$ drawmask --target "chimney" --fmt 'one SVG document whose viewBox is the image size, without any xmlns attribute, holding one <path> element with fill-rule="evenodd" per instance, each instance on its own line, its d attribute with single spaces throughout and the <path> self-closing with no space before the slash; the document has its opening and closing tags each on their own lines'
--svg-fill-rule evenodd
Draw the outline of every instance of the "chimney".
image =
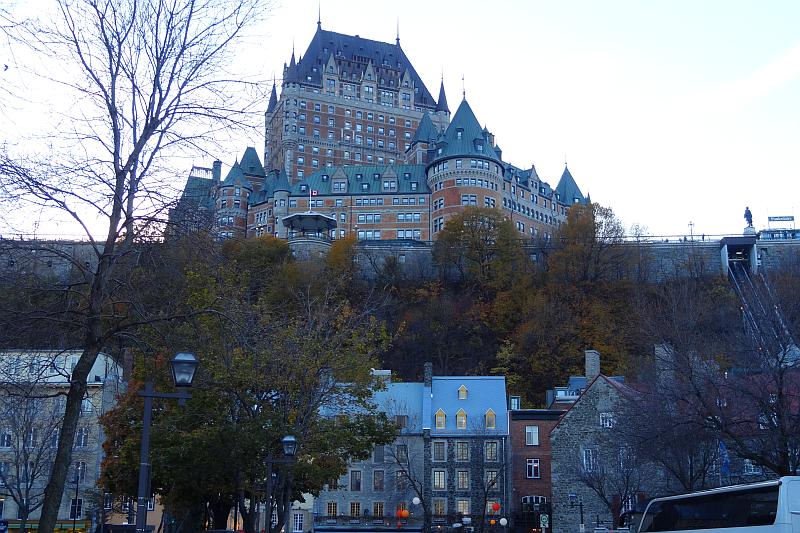
<svg viewBox="0 0 800 533">
<path fill-rule="evenodd" d="M 585 351 L 585 377 L 590 381 L 600 374 L 600 355 L 598 351 L 591 349 Z"/>
<path fill-rule="evenodd" d="M 222 168 L 221 167 L 222 163 L 218 160 L 214 160 L 212 168 L 212 178 L 215 183 L 219 183 L 221 179 L 221 172 Z"/>
<path fill-rule="evenodd" d="M 432 363 L 427 361 L 424 365 L 424 387 L 432 387 Z"/>
</svg>

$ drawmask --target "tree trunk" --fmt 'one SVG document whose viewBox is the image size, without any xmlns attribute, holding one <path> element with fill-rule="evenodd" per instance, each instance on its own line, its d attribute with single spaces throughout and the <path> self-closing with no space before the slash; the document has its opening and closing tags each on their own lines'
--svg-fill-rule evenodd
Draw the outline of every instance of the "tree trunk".
<svg viewBox="0 0 800 533">
<path fill-rule="evenodd" d="M 46 488 L 38 528 L 39 533 L 53 533 L 65 486 L 66 478 L 71 462 L 74 441 L 82 404 L 87 388 L 87 379 L 102 347 L 102 312 L 111 269 L 112 255 L 115 251 L 114 238 L 111 231 L 99 260 L 92 283 L 86 309 L 86 331 L 84 339 L 84 349 L 70 377 L 70 386 L 68 391 L 64 418 L 59 436 L 58 445 L 49 482 Z M 112 219 L 112 229 L 118 219 Z"/>
</svg>

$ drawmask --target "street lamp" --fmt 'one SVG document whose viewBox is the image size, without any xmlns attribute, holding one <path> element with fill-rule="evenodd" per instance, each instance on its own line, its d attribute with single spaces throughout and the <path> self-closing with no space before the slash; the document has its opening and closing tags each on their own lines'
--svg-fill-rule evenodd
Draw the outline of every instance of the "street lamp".
<svg viewBox="0 0 800 533">
<path fill-rule="evenodd" d="M 291 435 L 286 435 L 281 439 L 282 449 L 284 456 L 283 458 L 279 458 L 268 455 L 266 458 L 267 470 L 266 489 L 267 509 L 265 519 L 265 530 L 269 531 L 273 513 L 272 508 L 272 468 L 274 464 L 289 464 L 294 462 L 298 447 L 297 439 Z M 285 533 L 289 533 L 289 529 L 291 520 L 291 485 L 289 476 L 287 472 L 286 485 L 284 525 L 285 529 Z"/>
<path fill-rule="evenodd" d="M 78 512 L 79 481 L 80 472 L 79 467 L 79 463 L 76 462 L 75 467 L 75 501 L 74 506 L 72 509 L 72 533 L 75 533 L 76 529 L 76 524 Z"/>
<path fill-rule="evenodd" d="M 177 393 L 155 393 L 153 381 L 149 379 L 145 384 L 145 388 L 137 394 L 144 398 L 144 411 L 140 453 L 140 462 L 136 514 L 136 533 L 145 533 L 147 517 L 147 504 L 150 494 L 149 488 L 150 470 L 149 454 L 150 438 L 150 428 L 152 416 L 152 404 L 153 398 L 177 399 L 180 405 L 184 404 L 186 400 L 191 398 L 190 394 L 183 389 L 192 385 L 198 362 L 195 353 L 181 352 L 175 355 L 171 361 L 171 371 L 175 387 L 182 388 Z"/>
<path fill-rule="evenodd" d="M 583 504 L 582 499 L 577 502 L 579 506 L 580 514 L 580 533 L 584 533 L 585 529 L 584 518 Z M 574 508 L 577 499 L 577 494 L 573 493 L 569 494 L 570 507 Z"/>
</svg>

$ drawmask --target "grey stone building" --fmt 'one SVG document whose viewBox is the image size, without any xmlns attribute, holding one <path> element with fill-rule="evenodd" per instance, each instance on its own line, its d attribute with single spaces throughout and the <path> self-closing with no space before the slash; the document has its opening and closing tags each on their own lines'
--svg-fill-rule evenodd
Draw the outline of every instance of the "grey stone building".
<svg viewBox="0 0 800 533">
<path fill-rule="evenodd" d="M 615 524 L 620 514 L 633 508 L 654 491 L 654 471 L 651 466 L 640 462 L 618 429 L 618 420 L 624 403 L 634 397 L 636 393 L 619 379 L 612 379 L 600 373 L 599 355 L 590 349 L 587 353 L 587 383 L 550 434 L 552 453 L 552 533 L 574 533 L 600 525 L 611 526 Z"/>
</svg>

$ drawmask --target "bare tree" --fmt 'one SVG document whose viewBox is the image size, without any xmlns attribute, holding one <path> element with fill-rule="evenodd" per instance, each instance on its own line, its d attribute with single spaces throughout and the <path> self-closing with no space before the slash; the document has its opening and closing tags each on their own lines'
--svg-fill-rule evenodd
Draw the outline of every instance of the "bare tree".
<svg viewBox="0 0 800 533">
<path fill-rule="evenodd" d="M 58 394 L 58 389 L 48 386 L 47 378 L 56 368 L 55 357 L 7 351 L 0 356 L 0 409 L 0 483 L 6 495 L 16 503 L 21 521 L 20 529 L 24 532 L 31 513 L 42 507 L 42 499 L 54 458 L 63 414 L 64 397 Z"/>
<path fill-rule="evenodd" d="M 135 321 L 123 317 L 131 308 L 114 300 L 118 279 L 124 279 L 131 263 L 124 260 L 138 238 L 165 219 L 167 205 L 161 192 L 165 186 L 156 179 L 163 158 L 182 149 L 197 149 L 213 135 L 243 124 L 248 108 L 236 101 L 235 77 L 226 71 L 242 33 L 263 14 L 266 2 L 257 0 L 103 0 L 75 2 L 64 0 L 57 3 L 57 14 L 52 21 L 26 25 L 15 35 L 44 59 L 53 57 L 68 71 L 61 79 L 49 74 L 50 80 L 72 97 L 70 129 L 59 139 L 63 153 L 35 164 L 9 156 L 15 165 L 2 167 L 2 194 L 24 209 L 56 209 L 83 230 L 93 249 L 94 261 L 73 265 L 82 276 L 80 285 L 66 288 L 78 299 L 83 335 L 81 346 L 83 352 L 73 372 L 51 477 L 44 496 L 40 531 L 52 533 L 64 487 L 81 404 L 87 388 L 87 376 L 99 352 Z M 96 238 L 93 219 L 100 218 L 102 237 Z"/>
</svg>

